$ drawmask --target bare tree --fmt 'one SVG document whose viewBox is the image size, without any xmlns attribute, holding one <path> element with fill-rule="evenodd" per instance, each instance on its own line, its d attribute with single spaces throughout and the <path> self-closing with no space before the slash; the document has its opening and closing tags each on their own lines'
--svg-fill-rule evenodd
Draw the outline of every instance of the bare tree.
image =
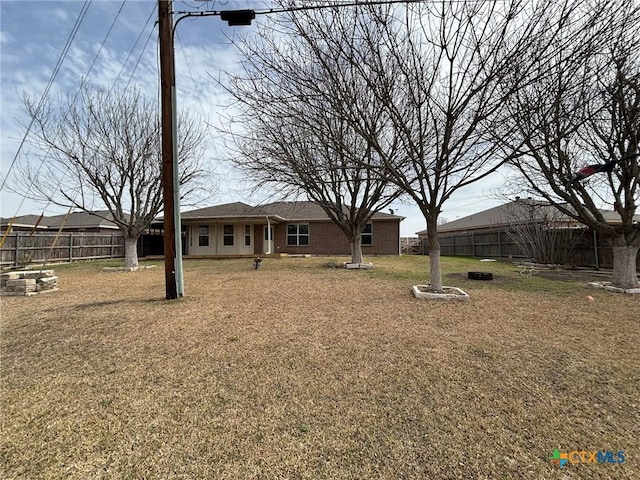
<svg viewBox="0 0 640 480">
<path fill-rule="evenodd" d="M 568 262 L 569 256 L 576 244 L 584 234 L 585 228 L 579 225 L 576 229 L 576 223 L 574 219 L 565 215 L 554 206 L 545 201 L 529 199 L 518 199 L 507 206 L 505 219 L 509 224 L 508 235 L 527 257 L 538 263 L 545 264 L 564 264 Z"/>
<path fill-rule="evenodd" d="M 637 286 L 636 259 L 640 245 L 640 226 L 632 219 L 637 209 L 640 184 L 640 40 L 638 34 L 640 23 L 640 6 L 633 2 L 592 2 L 606 7 L 606 11 L 598 17 L 589 17 L 586 12 L 594 6 L 586 1 L 584 15 L 574 19 L 566 34 L 572 41 L 572 46 L 554 57 L 551 62 L 535 70 L 527 87 L 508 99 L 508 114 L 502 117 L 496 139 L 516 155 L 513 162 L 519 174 L 516 178 L 518 192 L 528 191 L 554 204 L 559 210 L 609 238 L 613 247 L 613 284 L 627 288 Z M 601 209 L 607 206 L 618 214 L 619 221 L 612 223 L 606 220 Z M 589 29 L 575 30 L 586 23 Z"/>
<path fill-rule="evenodd" d="M 390 177 L 419 207 L 426 220 L 429 245 L 431 290 L 441 291 L 443 287 L 440 263 L 440 247 L 437 235 L 438 220 L 444 204 L 455 192 L 493 173 L 504 159 L 498 144 L 487 140 L 487 132 L 494 129 L 493 115 L 502 109 L 506 99 L 518 91 L 533 65 L 544 61 L 557 47 L 549 35 L 559 31 L 573 6 L 565 2 L 497 1 L 473 1 L 444 0 L 380 9 L 372 8 L 367 26 L 376 34 L 363 36 L 365 45 L 357 59 L 362 75 L 369 79 L 369 87 L 383 105 L 391 133 L 383 137 L 371 135 L 367 113 L 345 104 L 345 115 L 377 150 Z M 532 66 L 521 65 L 520 56 L 535 48 L 536 55 L 530 58 Z M 511 80 L 510 89 L 500 89 L 507 77 Z"/>
<path fill-rule="evenodd" d="M 24 101 L 27 112 L 35 120 L 29 141 L 42 157 L 37 160 L 28 161 L 21 166 L 16 187 L 32 198 L 93 213 L 96 202 L 102 202 L 110 214 L 108 219 L 117 225 L 125 237 L 125 263 L 128 268 L 138 265 L 137 240 L 162 209 L 160 133 L 157 105 L 147 100 L 137 91 L 132 89 L 110 94 L 104 89 L 85 85 L 77 95 L 66 95 L 38 110 L 35 102 L 26 96 Z M 194 118 L 182 116 L 178 128 L 178 153 L 180 173 L 181 196 L 186 197 L 194 195 L 206 177 L 202 162 L 205 146 L 206 132 Z"/>
<path fill-rule="evenodd" d="M 234 96 L 241 113 L 233 118 L 236 126 L 233 137 L 237 154 L 234 163 L 259 185 L 276 188 L 282 196 L 304 196 L 320 205 L 328 216 L 343 232 L 350 242 L 352 263 L 362 263 L 361 234 L 374 213 L 386 207 L 400 195 L 400 190 L 391 183 L 377 149 L 354 128 L 345 114 L 345 105 L 366 112 L 370 135 L 384 136 L 388 120 L 384 113 L 384 106 L 368 87 L 369 78 L 362 76 L 356 57 L 360 55 L 362 20 L 354 10 L 335 8 L 316 12 L 298 12 L 259 29 L 257 36 L 237 44 L 244 57 L 244 73 L 231 78 L 229 92 Z"/>
</svg>

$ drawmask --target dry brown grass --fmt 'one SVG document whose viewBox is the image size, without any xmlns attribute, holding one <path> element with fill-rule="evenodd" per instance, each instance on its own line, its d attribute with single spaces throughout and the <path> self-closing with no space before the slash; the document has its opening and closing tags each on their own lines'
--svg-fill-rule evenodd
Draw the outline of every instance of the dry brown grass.
<svg viewBox="0 0 640 480">
<path fill-rule="evenodd" d="M 472 265 L 463 261 L 445 261 L 445 271 L 473 296 L 469 303 L 437 303 L 414 299 L 409 292 L 428 262 L 425 257 L 376 258 L 373 272 L 326 269 L 326 259 L 266 259 L 261 270 L 251 270 L 251 259 L 186 262 L 186 299 L 165 302 L 163 268 L 129 273 L 102 273 L 95 264 L 56 268 L 62 290 L 40 297 L 2 298 L 2 477 L 33 479 L 491 479 L 640 478 L 640 404 L 639 299 L 586 289 L 583 283 L 521 278 L 513 267 L 491 265 L 498 274 L 495 283 L 471 283 L 458 276 Z M 628 460 L 622 465 L 580 464 L 558 468 L 547 460 L 554 450 L 624 450 Z"/>
</svg>

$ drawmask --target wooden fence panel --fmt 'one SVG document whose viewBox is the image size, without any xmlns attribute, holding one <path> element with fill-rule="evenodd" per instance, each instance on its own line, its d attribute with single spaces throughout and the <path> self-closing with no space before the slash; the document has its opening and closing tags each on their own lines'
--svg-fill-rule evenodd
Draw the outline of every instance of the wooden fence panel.
<svg viewBox="0 0 640 480">
<path fill-rule="evenodd" d="M 525 259 L 526 255 L 519 246 L 511 237 L 507 231 L 501 230 L 490 231 L 442 233 L 438 235 L 441 248 L 441 256 L 469 256 L 489 258 Z M 607 240 L 594 235 L 593 231 L 581 229 L 568 229 L 558 237 L 558 241 L 574 245 L 568 256 L 568 264 L 577 266 L 597 268 L 613 268 L 613 250 Z M 428 239 L 422 238 L 422 253 L 428 255 Z M 636 262 L 636 267 L 640 272 L 640 255 Z"/>
<path fill-rule="evenodd" d="M 0 251 L 0 266 L 5 267 L 14 267 L 25 266 L 29 264 L 65 262 L 69 262 L 81 260 L 119 258 L 124 257 L 124 238 L 122 234 L 82 233 L 37 233 L 31 234 L 19 232 L 15 232 L 8 235 Z"/>
</svg>

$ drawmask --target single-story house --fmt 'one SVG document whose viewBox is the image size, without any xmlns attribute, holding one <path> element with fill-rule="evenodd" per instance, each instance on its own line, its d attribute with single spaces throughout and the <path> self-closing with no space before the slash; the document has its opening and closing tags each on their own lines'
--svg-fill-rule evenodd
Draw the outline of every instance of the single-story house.
<svg viewBox="0 0 640 480">
<path fill-rule="evenodd" d="M 251 206 L 240 202 L 225 204 L 193 210 L 181 213 L 181 218 L 185 244 L 183 250 L 186 255 L 210 256 L 278 254 L 350 255 L 350 245 L 345 235 L 331 220 L 318 204 L 307 201 L 294 201 L 292 202 L 277 202 L 255 206 Z M 400 223 L 404 217 L 386 213 L 376 212 L 363 232 L 362 241 L 363 255 L 398 255 L 400 247 Z"/>
</svg>

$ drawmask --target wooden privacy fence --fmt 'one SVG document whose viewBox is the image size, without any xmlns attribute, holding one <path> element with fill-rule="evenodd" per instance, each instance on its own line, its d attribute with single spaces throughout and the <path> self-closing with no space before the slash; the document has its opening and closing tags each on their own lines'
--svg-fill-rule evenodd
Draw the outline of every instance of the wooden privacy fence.
<svg viewBox="0 0 640 480">
<path fill-rule="evenodd" d="M 5 267 L 22 267 L 30 264 L 41 263 L 69 262 L 83 260 L 118 258 L 124 257 L 124 236 L 119 233 L 110 234 L 88 233 L 33 233 L 15 232 L 8 235 L 0 251 L 0 266 Z"/>
<path fill-rule="evenodd" d="M 469 256 L 487 258 L 527 259 L 527 255 L 508 232 L 504 230 L 490 230 L 473 232 L 446 232 L 438 235 L 442 256 Z M 612 247 L 606 239 L 600 237 L 590 230 L 567 229 L 562 235 L 577 237 L 573 240 L 559 236 L 558 241 L 568 241 L 571 247 L 567 254 L 567 264 L 571 265 L 595 268 L 613 268 L 613 254 Z M 422 238 L 422 253 L 428 255 L 428 242 L 427 238 Z M 636 262 L 636 268 L 640 271 L 640 255 Z"/>
</svg>

